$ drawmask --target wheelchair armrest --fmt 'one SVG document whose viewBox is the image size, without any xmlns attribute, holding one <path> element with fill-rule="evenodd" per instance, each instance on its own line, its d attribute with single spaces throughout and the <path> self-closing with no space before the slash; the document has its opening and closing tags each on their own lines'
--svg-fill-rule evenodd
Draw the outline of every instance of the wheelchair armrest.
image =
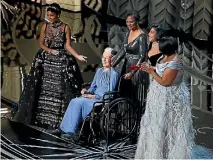
<svg viewBox="0 0 213 160">
<path fill-rule="evenodd" d="M 95 114 L 96 113 L 100 113 L 102 111 L 103 107 L 106 103 L 103 101 L 102 100 L 94 102 L 92 112 L 91 113 Z"/>
<path fill-rule="evenodd" d="M 86 82 L 88 83 L 83 83 L 82 86 L 82 88 L 89 87 L 90 86 L 92 82 Z"/>
<path fill-rule="evenodd" d="M 120 97 L 120 92 L 116 91 L 108 91 L 110 92 L 106 92 L 103 96 L 103 99 L 101 100 L 105 101 L 110 100 L 114 98 L 116 96 Z"/>
</svg>

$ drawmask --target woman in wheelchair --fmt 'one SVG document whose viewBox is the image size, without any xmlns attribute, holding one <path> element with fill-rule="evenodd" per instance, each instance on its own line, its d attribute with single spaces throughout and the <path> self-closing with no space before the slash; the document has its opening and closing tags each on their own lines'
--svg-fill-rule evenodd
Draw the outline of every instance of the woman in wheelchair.
<svg viewBox="0 0 213 160">
<path fill-rule="evenodd" d="M 75 136 L 76 131 L 78 128 L 79 123 L 86 118 L 88 114 L 92 111 L 93 107 L 93 104 L 98 101 L 101 100 L 104 94 L 109 91 L 114 91 L 118 80 L 118 73 L 112 68 L 111 67 L 111 59 L 112 55 L 111 53 L 113 49 L 107 47 L 104 51 L 102 58 L 102 63 L 103 67 L 98 69 L 93 80 L 89 89 L 88 90 L 84 89 L 82 89 L 81 93 L 81 97 L 75 98 L 71 100 L 64 116 L 60 126 L 60 130 L 63 132 L 62 137 L 67 138 L 74 138 Z"/>
</svg>

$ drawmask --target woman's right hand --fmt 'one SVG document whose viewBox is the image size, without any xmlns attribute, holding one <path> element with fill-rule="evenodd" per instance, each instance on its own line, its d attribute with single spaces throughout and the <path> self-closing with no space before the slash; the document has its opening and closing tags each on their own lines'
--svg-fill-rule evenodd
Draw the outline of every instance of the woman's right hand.
<svg viewBox="0 0 213 160">
<path fill-rule="evenodd" d="M 49 49 L 48 52 L 49 53 L 55 55 L 56 55 L 60 52 L 58 51 L 53 49 Z"/>
<path fill-rule="evenodd" d="M 154 72 L 154 70 L 152 66 L 145 62 L 140 65 L 140 70 L 148 73 L 148 74 L 152 74 L 150 73 Z"/>
<path fill-rule="evenodd" d="M 50 53 L 54 55 L 57 55 L 59 52 L 60 51 L 54 50 L 52 49 Z"/>
<path fill-rule="evenodd" d="M 127 73 L 124 75 L 124 79 L 127 80 L 131 79 L 133 76 L 133 74 L 131 73 Z"/>
</svg>

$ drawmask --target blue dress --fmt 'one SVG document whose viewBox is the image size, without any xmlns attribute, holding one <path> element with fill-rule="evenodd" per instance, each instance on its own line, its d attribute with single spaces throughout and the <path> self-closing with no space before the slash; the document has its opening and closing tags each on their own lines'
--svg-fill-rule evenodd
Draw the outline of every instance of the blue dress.
<svg viewBox="0 0 213 160">
<path fill-rule="evenodd" d="M 111 68 L 111 69 L 106 71 L 102 68 L 99 68 L 97 71 L 90 87 L 88 90 L 88 92 L 95 95 L 94 99 L 85 98 L 83 97 L 75 98 L 71 100 L 68 107 L 61 124 L 60 129 L 66 133 L 75 133 L 78 127 L 79 122 L 85 119 L 87 115 L 91 112 L 93 108 L 93 104 L 97 101 L 100 101 L 106 92 L 115 90 L 116 85 L 118 81 L 118 74 L 115 70 Z"/>
</svg>

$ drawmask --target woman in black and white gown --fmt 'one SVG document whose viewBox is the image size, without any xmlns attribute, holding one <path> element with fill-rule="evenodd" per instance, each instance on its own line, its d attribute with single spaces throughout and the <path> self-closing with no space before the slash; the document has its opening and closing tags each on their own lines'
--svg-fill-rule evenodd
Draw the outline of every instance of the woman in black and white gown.
<svg viewBox="0 0 213 160">
<path fill-rule="evenodd" d="M 18 110 L 14 111 L 16 115 L 11 120 L 23 123 L 36 125 L 46 129 L 57 129 L 59 126 L 65 112 L 70 101 L 76 93 L 80 93 L 83 81 L 81 73 L 78 65 L 76 59 L 82 61 L 86 61 L 85 57 L 81 55 L 78 55 L 70 45 L 71 39 L 70 41 L 71 35 L 69 26 L 64 23 L 59 19 L 61 11 L 60 5 L 53 3 L 47 9 L 47 15 L 50 22 L 44 24 L 41 30 L 40 39 L 40 44 L 41 48 L 36 55 L 34 59 L 22 93 L 19 102 Z"/>
</svg>

